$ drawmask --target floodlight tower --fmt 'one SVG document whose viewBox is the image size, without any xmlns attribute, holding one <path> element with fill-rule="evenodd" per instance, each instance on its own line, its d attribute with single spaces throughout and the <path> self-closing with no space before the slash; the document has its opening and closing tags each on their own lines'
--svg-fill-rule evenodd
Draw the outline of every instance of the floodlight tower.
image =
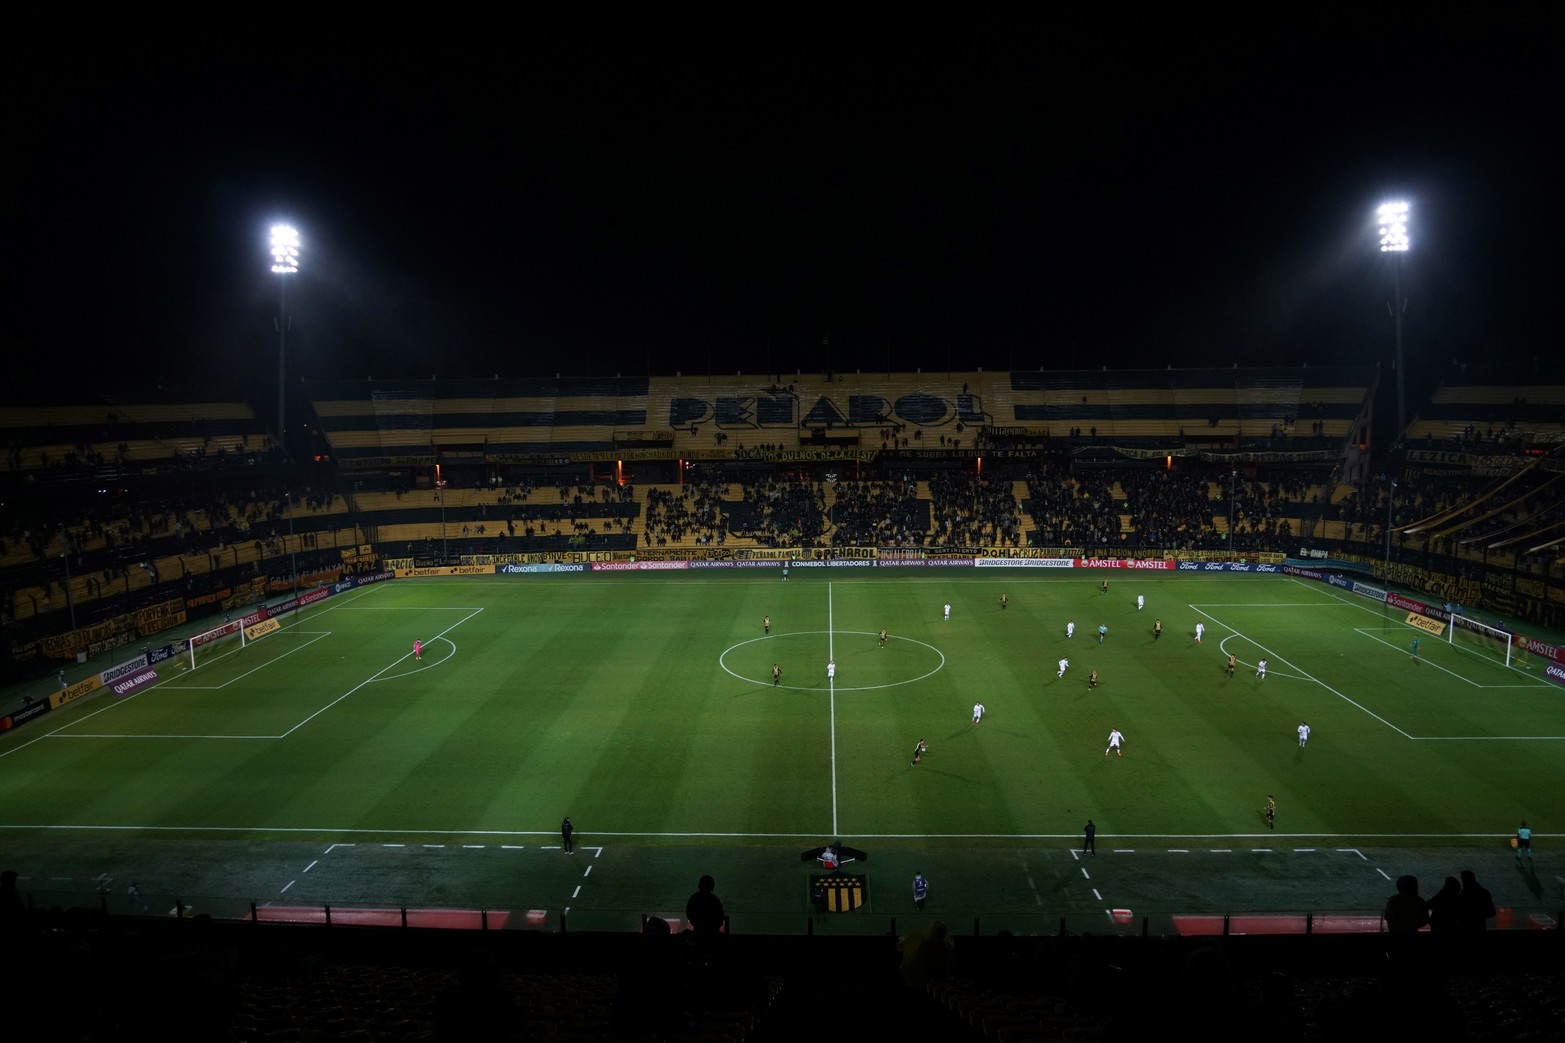
<svg viewBox="0 0 1565 1043">
<path fill-rule="evenodd" d="M 280 449 L 285 447 L 285 373 L 286 337 L 291 322 L 287 310 L 287 288 L 290 276 L 297 273 L 300 253 L 300 238 L 296 229 L 289 225 L 280 224 L 272 227 L 271 234 L 272 272 L 279 276 L 279 312 L 277 323 L 279 338 L 278 406 L 277 435 Z"/>
<path fill-rule="evenodd" d="M 1400 286 L 1401 256 L 1409 250 L 1409 205 L 1405 202 L 1388 202 L 1378 208 L 1378 218 L 1381 252 L 1391 254 L 1393 289 L 1393 300 L 1387 304 L 1394 321 L 1395 331 L 1395 361 L 1397 388 L 1397 437 L 1401 438 L 1406 429 L 1405 404 L 1405 379 L 1403 355 L 1402 319 L 1407 303 Z"/>
</svg>

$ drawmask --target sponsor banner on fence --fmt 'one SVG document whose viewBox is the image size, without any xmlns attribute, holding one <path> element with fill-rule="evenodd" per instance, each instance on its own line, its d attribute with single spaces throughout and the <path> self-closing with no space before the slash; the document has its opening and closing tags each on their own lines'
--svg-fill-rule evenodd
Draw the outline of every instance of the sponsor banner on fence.
<svg viewBox="0 0 1565 1043">
<path fill-rule="evenodd" d="M 1351 589 L 1352 585 L 1351 581 L 1337 574 L 1328 574 L 1325 581 L 1330 585 L 1344 589 Z"/>
<path fill-rule="evenodd" d="M 4 732 L 15 726 L 48 712 L 54 708 L 52 697 L 50 701 L 34 702 L 4 717 L 0 717 L 0 732 Z"/>
<path fill-rule="evenodd" d="M 1556 663 L 1550 663 L 1546 668 L 1544 676 L 1549 680 L 1560 685 L 1565 686 L 1565 668 Z"/>
<path fill-rule="evenodd" d="M 1405 597 L 1394 592 L 1387 592 L 1385 600 L 1387 604 L 1395 608 L 1422 614 L 1429 614 L 1428 606 L 1420 602 Z"/>
<path fill-rule="evenodd" d="M 131 673 L 144 668 L 148 665 L 148 658 L 145 653 L 132 659 L 103 671 L 100 676 L 102 684 L 107 685 Z"/>
<path fill-rule="evenodd" d="M 1384 603 L 1386 599 L 1387 592 L 1381 588 L 1370 584 L 1354 581 L 1351 585 L 1352 592 L 1368 599 Z"/>
<path fill-rule="evenodd" d="M 1270 563 L 1211 561 L 1197 561 L 1181 560 L 1175 563 L 1175 569 L 1182 571 L 1227 572 L 1266 574 L 1280 574 L 1288 570 L 1286 566 Z M 1299 571 L 1293 570 L 1295 574 Z"/>
<path fill-rule="evenodd" d="M 299 608 L 304 607 L 322 600 L 328 597 L 333 593 L 333 589 L 329 587 L 324 587 L 300 596 L 297 600 Z"/>
<path fill-rule="evenodd" d="M 281 628 L 281 623 L 275 619 L 267 619 L 245 628 L 245 635 L 247 639 L 253 641 L 272 633 Z"/>
<path fill-rule="evenodd" d="M 680 570 L 688 569 L 690 562 L 686 561 L 634 561 L 630 562 L 591 562 L 591 570 L 595 572 L 600 571 L 657 571 Z"/>
<path fill-rule="evenodd" d="M 399 569 L 395 570 L 395 577 L 399 579 L 460 576 L 479 575 L 492 575 L 495 567 L 491 565 L 459 565 Z"/>
<path fill-rule="evenodd" d="M 1176 561 L 1157 559 L 1122 559 L 1078 558 L 1073 560 L 1075 568 L 1100 569 L 1160 570 L 1174 570 L 1177 565 Z"/>
<path fill-rule="evenodd" d="M 355 587 L 360 587 L 375 583 L 392 579 L 396 574 L 392 571 L 383 571 L 378 573 L 354 576 L 353 581 Z"/>
<path fill-rule="evenodd" d="M 1446 624 L 1442 621 L 1430 618 L 1416 612 L 1409 612 L 1405 620 L 1406 624 L 1437 636 L 1442 636 L 1445 630 Z"/>
<path fill-rule="evenodd" d="M 193 635 L 188 641 L 188 646 L 197 648 L 216 639 L 236 633 L 243 625 L 243 621 L 227 623 L 222 626 L 198 635 Z"/>
<path fill-rule="evenodd" d="M 769 568 L 773 569 L 782 567 L 786 562 L 771 560 L 767 561 L 757 560 L 724 560 L 720 561 L 690 561 L 690 569 L 737 568 Z"/>
<path fill-rule="evenodd" d="M 125 697 L 144 687 L 154 683 L 159 679 L 155 670 L 148 668 L 139 671 L 110 685 L 111 689 L 117 697 Z"/>
<path fill-rule="evenodd" d="M 174 644 L 169 644 L 157 649 L 150 650 L 148 653 L 148 665 L 154 665 L 165 660 L 172 658 L 176 651 Z"/>
<path fill-rule="evenodd" d="M 51 708 L 57 708 L 91 693 L 102 687 L 101 675 L 94 675 L 49 696 Z"/>
<path fill-rule="evenodd" d="M 986 567 L 1055 568 L 1073 568 L 1075 559 L 1067 558 L 1003 558 L 981 557 L 974 560 L 974 566 L 982 568 Z"/>
<path fill-rule="evenodd" d="M 578 573 L 586 571 L 586 566 L 582 564 L 520 564 L 511 563 L 495 566 L 495 573 L 503 575 L 535 574 L 548 573 Z"/>
<path fill-rule="evenodd" d="M 1557 662 L 1565 662 L 1565 650 L 1553 644 L 1522 635 L 1517 635 L 1515 640 L 1530 653 L 1536 654 Z"/>
<path fill-rule="evenodd" d="M 1310 579 L 1318 581 L 1325 581 L 1326 577 L 1324 573 L 1318 570 L 1290 565 L 1284 565 L 1281 570 L 1286 574 Z"/>
<path fill-rule="evenodd" d="M 968 558 L 929 558 L 912 560 L 888 560 L 882 559 L 879 563 L 879 568 L 926 567 L 973 567 L 976 559 Z"/>
</svg>

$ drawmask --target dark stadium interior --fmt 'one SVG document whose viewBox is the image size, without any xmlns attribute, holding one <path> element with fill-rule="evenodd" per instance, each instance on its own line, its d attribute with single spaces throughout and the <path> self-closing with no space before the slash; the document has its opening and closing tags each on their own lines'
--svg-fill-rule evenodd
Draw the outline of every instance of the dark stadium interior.
<svg viewBox="0 0 1565 1043">
<path fill-rule="evenodd" d="M 1559 334 L 1561 152 L 1539 143 L 1562 109 L 1559 41 L 1511 29 L 1408 32 L 1408 79 L 1388 83 L 1379 43 L 1280 33 L 1128 39 L 985 16 L 945 32 L 848 24 L 828 40 L 797 26 L 765 45 L 646 47 L 629 23 L 598 47 L 585 26 L 556 39 L 352 56 L 321 45 L 276 60 L 265 50 L 174 61 L 51 44 L 7 70 L 15 119 L 6 379 L 0 394 L 0 731 L 22 742 L 128 655 L 187 654 L 192 636 L 314 591 L 430 570 L 580 563 L 1019 557 L 1351 567 L 1355 574 L 1534 643 L 1565 678 L 1565 384 Z M 1169 937 L 1122 932 L 1032 934 L 908 916 L 868 935 L 833 934 L 830 914 L 800 915 L 792 932 L 673 930 L 649 909 L 641 932 L 263 923 L 49 900 L 22 830 L 0 826 L 0 939 L 20 1008 L 50 1013 L 13 1039 L 743 1041 L 899 1034 L 982 1043 L 1141 1039 L 1184 1030 L 1272 1039 L 1565 1039 L 1565 959 L 1558 914 L 1462 934 L 1389 930 Z M 1411 198 L 1414 245 L 1403 258 L 1378 252 L 1372 213 L 1383 194 Z M 273 276 L 265 237 L 275 219 L 304 230 L 299 271 Z"/>
</svg>

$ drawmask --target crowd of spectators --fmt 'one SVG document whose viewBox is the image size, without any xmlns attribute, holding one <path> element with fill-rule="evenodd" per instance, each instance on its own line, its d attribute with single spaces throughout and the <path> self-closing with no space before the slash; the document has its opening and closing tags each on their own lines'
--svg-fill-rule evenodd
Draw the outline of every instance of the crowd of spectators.
<svg viewBox="0 0 1565 1043">
<path fill-rule="evenodd" d="M 1080 474 L 1054 469 L 1031 472 L 1026 479 L 1028 494 L 1026 506 L 1035 526 L 1031 536 L 1033 545 L 1083 548 L 1116 545 L 1118 541 L 1118 513 L 1112 493 L 1112 478 L 1102 473 L 1088 472 Z"/>
<path fill-rule="evenodd" d="M 669 491 L 651 487 L 647 490 L 643 532 L 648 542 L 659 547 L 682 541 L 688 534 L 693 534 L 699 544 L 722 544 L 724 540 L 725 510 L 724 501 L 729 491 L 726 482 L 693 482 Z"/>
<path fill-rule="evenodd" d="M 975 474 L 950 471 L 939 474 L 929 481 L 932 505 L 931 542 L 947 546 L 965 547 L 1019 545 L 1021 541 L 1022 507 L 1015 498 L 1012 481 L 1007 478 L 991 479 Z"/>
<path fill-rule="evenodd" d="M 915 547 L 923 545 L 927 535 L 929 512 L 927 505 L 917 496 L 917 484 L 908 477 L 895 480 L 839 481 L 834 484 L 829 519 L 832 524 L 830 541 L 833 546 Z"/>
</svg>

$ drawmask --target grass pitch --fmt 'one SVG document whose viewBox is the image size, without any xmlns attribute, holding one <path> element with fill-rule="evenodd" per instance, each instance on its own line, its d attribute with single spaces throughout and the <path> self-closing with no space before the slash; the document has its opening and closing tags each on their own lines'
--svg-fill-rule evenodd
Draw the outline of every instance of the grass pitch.
<svg viewBox="0 0 1565 1043">
<path fill-rule="evenodd" d="M 1508 668 L 1480 643 L 1452 645 L 1403 625 L 1403 614 L 1331 587 L 1277 576 L 1114 576 L 1105 595 L 1095 574 L 799 569 L 780 574 L 508 577 L 390 582 L 329 599 L 249 646 L 217 645 L 131 698 L 103 695 L 0 738 L 0 837 L 35 890 L 116 892 L 134 876 L 148 892 L 272 901 L 536 907 L 618 927 L 637 912 L 677 912 L 700 871 L 717 874 L 731 913 L 797 930 L 809 893 L 799 853 L 836 837 L 870 852 L 870 910 L 912 912 L 903 887 L 917 868 L 933 880 L 932 908 L 1044 927 L 1059 917 L 1099 917 L 1110 905 L 1198 912 L 1379 908 L 1397 872 L 1452 873 L 1471 864 L 1511 872 L 1504 839 L 1524 817 L 1545 832 L 1565 790 L 1565 695 L 1522 661 Z M 1519 905 L 1559 908 L 1560 885 L 1528 868 L 1488 885 Z M 1089 870 L 1077 848 L 1088 817 L 1098 825 L 1098 855 Z M 559 821 L 569 814 L 578 832 L 575 862 L 559 851 Z M 1125 733 L 1123 756 L 1103 756 L 1111 728 Z M 1268 793 L 1279 805 L 1275 831 L 1263 819 Z"/>
</svg>

